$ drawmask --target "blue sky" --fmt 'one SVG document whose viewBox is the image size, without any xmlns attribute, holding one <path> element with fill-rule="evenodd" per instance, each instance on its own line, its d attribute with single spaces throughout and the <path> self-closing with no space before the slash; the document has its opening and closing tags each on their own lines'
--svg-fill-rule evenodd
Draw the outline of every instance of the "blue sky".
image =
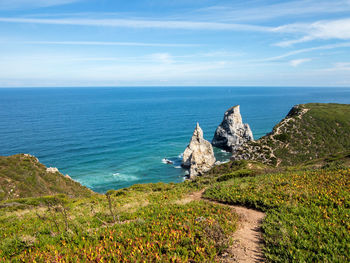
<svg viewBox="0 0 350 263">
<path fill-rule="evenodd" d="M 177 0 L 138 0 L 134 1 L 116 0 L 0 0 L 0 87 L 43 86 L 47 87 L 64 86 L 220 86 L 341 86 L 350 87 L 350 0 L 325 1 L 321 0 L 287 1 Z"/>
</svg>

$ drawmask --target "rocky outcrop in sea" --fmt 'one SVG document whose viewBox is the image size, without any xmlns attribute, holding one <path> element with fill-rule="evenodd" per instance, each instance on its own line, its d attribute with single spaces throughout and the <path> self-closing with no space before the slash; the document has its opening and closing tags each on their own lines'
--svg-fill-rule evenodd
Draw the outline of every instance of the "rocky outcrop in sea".
<svg viewBox="0 0 350 263">
<path fill-rule="evenodd" d="M 234 152 L 240 146 L 249 141 L 253 141 L 254 140 L 252 132 L 248 124 L 243 124 L 240 112 L 240 106 L 238 105 L 233 107 L 232 107 L 225 112 L 223 120 L 221 124 L 217 128 L 212 141 L 212 145 L 230 152 Z"/>
<path fill-rule="evenodd" d="M 198 123 L 194 131 L 191 139 L 189 144 L 185 150 L 183 154 L 182 167 L 188 169 L 189 169 L 189 175 L 190 179 L 191 179 L 208 171 L 212 168 L 216 160 L 214 154 L 213 148 L 210 142 L 204 139 L 203 132 Z"/>
</svg>

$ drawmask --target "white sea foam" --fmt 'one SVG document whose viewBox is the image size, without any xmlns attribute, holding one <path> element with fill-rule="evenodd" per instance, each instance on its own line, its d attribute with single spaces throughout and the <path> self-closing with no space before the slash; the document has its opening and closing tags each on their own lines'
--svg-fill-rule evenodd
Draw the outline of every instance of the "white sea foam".
<svg viewBox="0 0 350 263">
<path fill-rule="evenodd" d="M 163 158 L 162 161 L 162 163 L 167 164 L 174 164 L 174 161 L 171 160 L 166 158 Z"/>
<path fill-rule="evenodd" d="M 229 160 L 224 160 L 226 161 L 217 161 L 216 160 L 215 165 L 219 165 L 224 164 L 229 162 Z"/>
<path fill-rule="evenodd" d="M 181 168 L 182 156 L 182 154 L 180 154 L 180 155 L 176 157 L 164 158 L 160 161 L 165 164 L 172 165 L 177 169 Z"/>
<path fill-rule="evenodd" d="M 138 179 L 138 177 L 137 176 L 129 175 L 118 173 L 114 173 L 112 174 L 113 176 L 113 181 L 124 181 L 122 182 L 134 181 Z"/>
</svg>

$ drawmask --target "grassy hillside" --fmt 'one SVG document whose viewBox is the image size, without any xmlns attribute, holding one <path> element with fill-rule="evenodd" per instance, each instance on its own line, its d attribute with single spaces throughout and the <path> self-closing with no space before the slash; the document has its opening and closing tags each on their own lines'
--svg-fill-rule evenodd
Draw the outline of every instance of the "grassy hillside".
<svg viewBox="0 0 350 263">
<path fill-rule="evenodd" d="M 250 145 L 250 154 L 255 161 L 239 160 L 216 166 L 206 174 L 193 180 L 177 184 L 162 183 L 138 185 L 115 191 L 111 190 L 104 195 L 96 194 L 58 173 L 46 173 L 46 167 L 38 162 L 35 157 L 20 155 L 0 158 L 0 262 L 198 262 L 219 262 L 231 251 L 232 235 L 238 226 L 239 218 L 231 207 L 215 203 L 210 200 L 227 204 L 237 204 L 264 211 L 266 216 L 262 225 L 264 243 L 263 250 L 267 262 L 350 262 L 350 184 L 349 105 L 306 104 L 295 107 L 284 120 L 274 128 L 273 133 Z M 204 199 L 188 197 L 204 189 Z"/>
<path fill-rule="evenodd" d="M 2 197 L 0 201 L 0 262 L 149 262 L 182 262 L 217 261 L 219 255 L 225 251 L 231 243 L 230 234 L 236 229 L 237 217 L 230 207 L 221 207 L 202 201 L 191 202 L 185 196 L 199 188 L 189 182 L 178 184 L 155 184 L 135 185 L 129 188 L 116 191 L 111 190 L 104 195 L 93 193 L 86 188 L 59 173 L 48 173 L 45 166 L 32 156 L 20 154 L 0 158 L 0 182 Z"/>
<path fill-rule="evenodd" d="M 350 105 L 346 104 L 329 104 L 312 103 L 308 104 L 296 105 L 280 123 L 276 125 L 271 133 L 254 142 L 247 143 L 237 152 L 233 154 L 233 158 L 238 159 L 246 159 L 257 160 L 274 165 L 293 165 L 315 159 L 324 157 L 338 152 L 342 152 L 350 149 Z"/>
<path fill-rule="evenodd" d="M 189 202 L 183 197 L 195 189 L 187 183 L 177 184 L 159 184 L 136 185 L 126 189 L 108 192 L 108 195 L 98 195 L 87 198 L 68 199 L 63 196 L 21 199 L 15 201 L 22 203 L 21 207 L 2 207 L 0 215 L 0 237 L 0 259 L 7 260 L 30 262 L 198 262 L 214 262 L 230 243 L 228 236 L 235 230 L 237 218 L 232 209 L 211 204 L 203 201 Z M 110 207 L 108 197 L 111 201 Z"/>
<path fill-rule="evenodd" d="M 350 168 L 342 168 L 333 170 L 320 169 L 267 174 L 254 176 L 232 178 L 224 182 L 220 182 L 213 185 L 205 191 L 204 196 L 209 199 L 230 204 L 238 204 L 266 211 L 266 217 L 263 223 L 264 241 L 265 245 L 264 250 L 265 256 L 269 262 L 350 262 L 350 193 L 349 189 L 350 183 Z"/>
<path fill-rule="evenodd" d="M 51 262 L 143 262 L 217 262 L 232 242 L 230 237 L 237 227 L 237 216 L 231 208 L 201 200 L 192 201 L 187 198 L 190 193 L 206 188 L 204 196 L 209 199 L 230 204 L 237 204 L 252 207 L 265 211 L 267 215 L 263 223 L 264 253 L 268 262 L 346 262 L 350 260 L 350 217 L 350 185 L 349 152 L 309 162 L 303 165 L 283 167 L 277 168 L 256 162 L 242 161 L 232 162 L 216 167 L 207 174 L 192 181 L 176 184 L 155 184 L 135 185 L 129 188 L 109 192 L 105 195 L 94 195 L 83 198 L 68 198 L 64 195 L 27 198 L 3 201 L 0 206 L 0 261 Z M 5 205 L 14 202 L 18 205 L 12 206 Z"/>
<path fill-rule="evenodd" d="M 59 173 L 52 173 L 46 172 L 46 167 L 42 164 L 33 156 L 22 154 L 17 154 L 9 157 L 0 156 L 0 201 L 10 199 L 28 197 L 32 197 L 57 194 L 66 194 L 72 197 L 85 196 L 89 196 L 93 193 L 89 189 L 70 179 L 65 177 Z"/>
<path fill-rule="evenodd" d="M 216 201 L 228 204 L 241 205 L 264 211 L 266 215 L 263 224 L 264 254 L 268 262 L 350 262 L 350 152 L 343 152 L 325 158 L 321 158 L 296 166 L 274 167 L 251 161 L 240 161 L 232 162 L 214 168 L 209 174 L 197 179 L 194 183 L 200 187 L 207 186 L 203 197 Z"/>
</svg>

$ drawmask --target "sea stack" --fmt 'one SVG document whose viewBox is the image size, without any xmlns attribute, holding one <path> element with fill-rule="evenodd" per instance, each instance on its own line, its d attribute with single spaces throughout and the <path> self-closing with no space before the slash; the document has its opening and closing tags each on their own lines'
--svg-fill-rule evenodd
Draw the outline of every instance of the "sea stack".
<svg viewBox="0 0 350 263">
<path fill-rule="evenodd" d="M 224 117 L 222 123 L 218 127 L 215 133 L 214 137 L 212 141 L 212 145 L 230 152 L 234 152 L 236 148 L 240 146 L 246 142 L 254 140 L 252 132 L 248 124 L 243 124 L 242 119 L 240 112 L 240 106 L 239 105 L 232 107 L 225 112 Z"/>
<path fill-rule="evenodd" d="M 188 169 L 189 169 L 189 175 L 190 179 L 192 179 L 199 175 L 203 174 L 205 172 L 209 171 L 214 164 L 216 160 L 215 159 L 213 148 L 210 142 L 203 138 L 203 132 L 198 123 L 194 131 L 191 139 L 189 144 L 185 150 L 183 154 L 182 167 Z"/>
</svg>

